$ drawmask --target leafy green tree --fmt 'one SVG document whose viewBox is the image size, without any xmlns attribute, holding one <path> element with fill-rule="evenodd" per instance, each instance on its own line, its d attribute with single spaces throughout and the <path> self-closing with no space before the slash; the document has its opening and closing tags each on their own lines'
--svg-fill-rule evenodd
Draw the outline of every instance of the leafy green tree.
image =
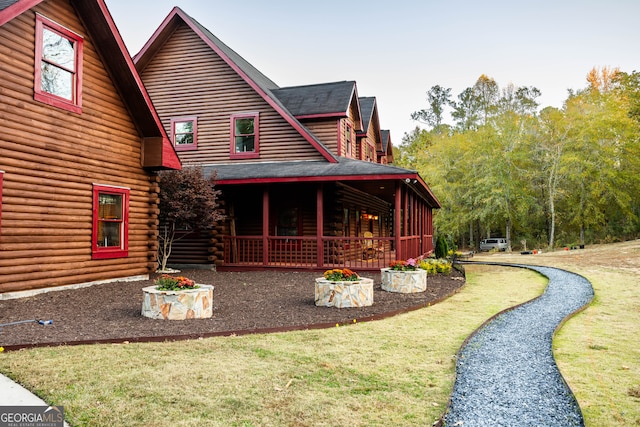
<svg viewBox="0 0 640 427">
<path fill-rule="evenodd" d="M 482 123 L 487 124 L 490 118 L 496 112 L 499 95 L 499 87 L 495 80 L 483 74 L 478 79 L 474 85 L 473 88 L 474 93 L 478 102 L 481 114 Z"/>
<path fill-rule="evenodd" d="M 494 80 L 484 75 L 471 87 L 459 94 L 451 115 L 455 125 L 443 133 L 444 123 L 428 131 L 418 129 L 405 137 L 396 157 L 401 164 L 419 171 L 440 200 L 442 207 L 433 218 L 437 233 L 475 246 L 479 237 L 504 230 L 508 239 L 515 235 L 518 241 L 527 240 L 530 245 L 546 244 L 550 249 L 559 244 L 637 237 L 640 233 L 640 144 L 640 73 L 624 74 L 615 69 L 592 69 L 586 76 L 586 88 L 570 93 L 561 109 L 548 107 L 538 112 L 540 91 L 534 87 L 517 87 L 511 84 L 500 90 Z"/>
<path fill-rule="evenodd" d="M 548 218 L 547 223 L 548 248 L 553 249 L 555 242 L 555 237 L 558 211 L 557 213 L 556 205 L 558 198 L 562 192 L 562 185 L 566 175 L 566 171 L 563 167 L 563 160 L 567 144 L 569 140 L 569 129 L 564 118 L 564 111 L 554 108 L 548 107 L 542 110 L 536 131 L 536 138 L 532 140 L 533 144 L 530 148 L 531 157 L 539 170 L 543 192 L 546 196 Z"/>
<path fill-rule="evenodd" d="M 450 88 L 444 88 L 438 85 L 434 85 L 427 93 L 428 108 L 410 114 L 412 119 L 428 125 L 437 133 L 443 133 L 446 127 L 443 127 L 443 120 L 446 107 L 452 104 Z"/>
<path fill-rule="evenodd" d="M 614 73 L 605 67 L 602 71 L 594 69 L 588 75 L 589 87 L 569 97 L 565 105 L 568 120 L 575 129 L 572 155 L 567 158 L 569 171 L 568 192 L 566 211 L 570 219 L 567 224 L 579 229 L 579 242 L 584 244 L 586 230 L 612 235 L 620 235 L 633 230 L 637 220 L 633 193 L 638 189 L 638 164 L 637 160 L 639 133 L 637 125 L 630 114 L 629 97 L 622 96 Z"/>
<path fill-rule="evenodd" d="M 480 115 L 480 103 L 477 96 L 474 91 L 470 86 L 458 95 L 458 101 L 454 101 L 452 104 L 453 110 L 451 114 L 456 123 L 455 126 L 458 131 L 461 132 L 476 130 L 479 125 Z"/>
</svg>

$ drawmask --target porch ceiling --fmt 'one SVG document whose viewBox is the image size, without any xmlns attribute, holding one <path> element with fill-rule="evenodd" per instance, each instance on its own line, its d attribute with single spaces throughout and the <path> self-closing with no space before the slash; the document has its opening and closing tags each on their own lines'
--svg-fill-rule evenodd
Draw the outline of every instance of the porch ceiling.
<svg viewBox="0 0 640 427">
<path fill-rule="evenodd" d="M 370 195 L 378 198 L 392 205 L 395 203 L 396 181 L 390 180 L 379 180 L 377 181 L 357 181 L 343 182 L 344 184 Z"/>
</svg>

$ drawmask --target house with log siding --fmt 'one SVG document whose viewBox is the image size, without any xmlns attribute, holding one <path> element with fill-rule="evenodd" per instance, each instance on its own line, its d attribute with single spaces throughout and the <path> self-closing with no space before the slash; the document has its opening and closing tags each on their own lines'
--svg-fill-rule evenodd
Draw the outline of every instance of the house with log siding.
<svg viewBox="0 0 640 427">
<path fill-rule="evenodd" d="M 219 269 L 275 268 L 316 269 L 347 267 L 358 270 L 377 269 L 396 259 L 425 256 L 433 251 L 432 212 L 441 205 L 417 172 L 385 164 L 393 160 L 389 134 L 381 131 L 375 97 L 359 97 L 356 81 L 342 81 L 281 88 L 182 10 L 174 7 L 133 60 L 184 166 L 199 165 L 210 175 L 215 175 L 226 220 L 221 222 L 211 233 L 191 233 L 175 244 L 170 264 L 214 264 Z"/>
<path fill-rule="evenodd" d="M 123 279 L 144 278 L 156 267 L 159 188 L 157 170 L 180 169 L 181 163 L 155 110 L 103 0 L 0 0 L 0 179 L 0 298 L 11 296 L 11 292 Z"/>
<path fill-rule="evenodd" d="M 378 149 L 377 158 L 379 163 L 386 164 L 393 163 L 393 148 L 392 144 L 389 130 L 381 130 L 381 145 Z"/>
</svg>

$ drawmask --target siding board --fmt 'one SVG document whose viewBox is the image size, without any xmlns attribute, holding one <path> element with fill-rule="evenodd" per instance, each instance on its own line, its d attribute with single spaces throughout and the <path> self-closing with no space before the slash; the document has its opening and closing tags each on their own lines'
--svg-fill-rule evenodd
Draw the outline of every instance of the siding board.
<svg viewBox="0 0 640 427">
<path fill-rule="evenodd" d="M 141 137 L 91 38 L 67 0 L 50 0 L 42 3 L 0 27 L 0 92 L 2 99 L 0 106 L 0 169 L 5 171 L 2 199 L 3 207 L 2 231 L 0 235 L 0 292 L 69 284 L 147 274 L 156 257 L 154 245 L 148 240 L 156 233 L 158 188 L 154 177 L 141 168 Z M 35 11 L 84 37 L 83 60 L 83 102 L 81 114 L 71 113 L 34 100 Z M 91 238 L 94 183 L 130 188 L 129 235 L 129 257 L 94 261 L 91 256 Z"/>
<path fill-rule="evenodd" d="M 141 73 L 143 80 L 166 129 L 169 133 L 171 117 L 198 116 L 198 151 L 180 151 L 180 156 L 184 163 L 234 163 L 230 158 L 230 118 L 232 114 L 243 112 L 260 112 L 260 157 L 256 159 L 242 159 L 242 163 L 284 160 L 322 160 L 321 154 L 307 141 L 206 44 L 186 26 L 181 25 Z"/>
</svg>

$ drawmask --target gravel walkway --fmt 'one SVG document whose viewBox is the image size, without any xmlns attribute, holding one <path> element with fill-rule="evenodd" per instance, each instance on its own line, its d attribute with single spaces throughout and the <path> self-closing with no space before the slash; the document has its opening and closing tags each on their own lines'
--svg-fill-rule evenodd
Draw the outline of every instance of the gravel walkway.
<svg viewBox="0 0 640 427">
<path fill-rule="evenodd" d="M 555 268 L 508 264 L 493 264 L 528 268 L 541 273 L 549 279 L 547 289 L 540 297 L 514 309 L 503 313 L 477 331 L 460 351 L 457 364 L 457 375 L 448 412 L 443 419 L 447 427 L 460 426 L 468 427 L 483 426 L 518 426 L 529 427 L 584 426 L 581 410 L 559 371 L 552 353 L 552 339 L 556 328 L 564 319 L 590 302 L 594 295 L 591 283 L 581 276 Z"/>
</svg>

